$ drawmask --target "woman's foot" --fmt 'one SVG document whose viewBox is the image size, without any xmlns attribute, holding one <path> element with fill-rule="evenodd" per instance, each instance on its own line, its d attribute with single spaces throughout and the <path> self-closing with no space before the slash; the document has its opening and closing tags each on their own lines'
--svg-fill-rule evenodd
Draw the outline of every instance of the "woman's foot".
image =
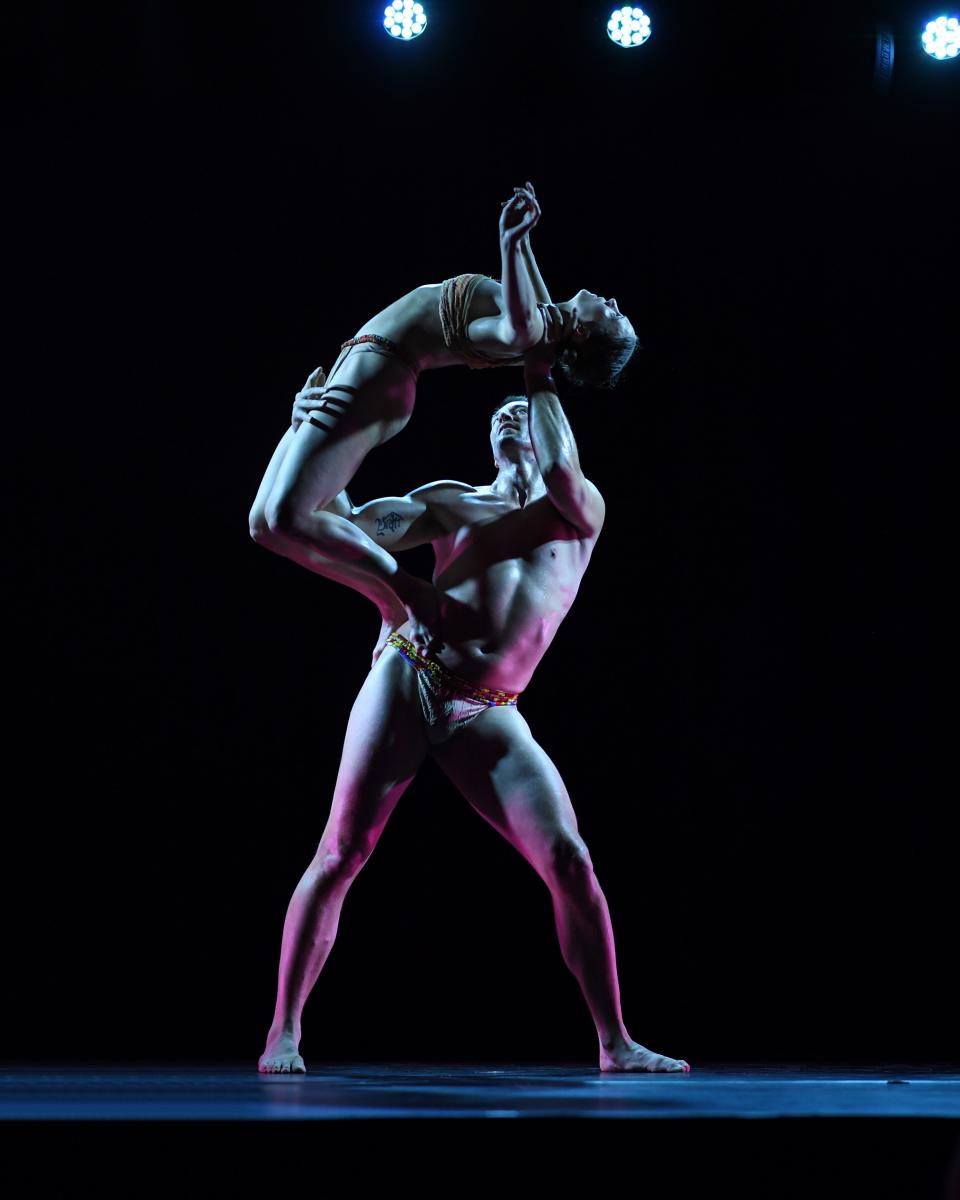
<svg viewBox="0 0 960 1200">
<path fill-rule="evenodd" d="M 258 1072 L 263 1073 L 306 1073 L 304 1061 L 298 1052 L 299 1039 L 290 1034 L 285 1033 L 268 1038 L 267 1045 L 258 1062 Z"/>
<path fill-rule="evenodd" d="M 405 619 L 410 621 L 409 639 L 423 655 L 427 655 L 430 649 L 438 649 L 443 647 L 439 637 L 440 614 L 439 595 L 437 589 L 432 583 L 404 573 L 403 577 L 394 577 L 394 588 L 405 610 Z"/>
<path fill-rule="evenodd" d="M 600 1052 L 600 1070 L 607 1071 L 664 1072 L 689 1072 L 691 1068 L 685 1059 L 678 1060 L 653 1052 L 632 1040 L 608 1050 L 601 1045 Z"/>
</svg>

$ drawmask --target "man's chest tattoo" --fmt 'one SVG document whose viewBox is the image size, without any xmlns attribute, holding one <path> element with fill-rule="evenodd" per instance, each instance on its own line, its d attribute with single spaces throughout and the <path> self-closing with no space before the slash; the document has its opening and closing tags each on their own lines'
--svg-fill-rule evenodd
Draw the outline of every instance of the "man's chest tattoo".
<svg viewBox="0 0 960 1200">
<path fill-rule="evenodd" d="M 399 513 L 393 511 L 382 518 L 376 518 L 377 522 L 377 535 L 382 536 L 389 532 L 395 532 L 403 520 Z"/>
</svg>

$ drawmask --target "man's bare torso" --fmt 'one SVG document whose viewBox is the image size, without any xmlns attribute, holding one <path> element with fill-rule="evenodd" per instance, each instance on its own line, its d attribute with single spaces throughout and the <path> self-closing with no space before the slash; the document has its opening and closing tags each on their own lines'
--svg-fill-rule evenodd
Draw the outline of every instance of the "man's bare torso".
<svg viewBox="0 0 960 1200">
<path fill-rule="evenodd" d="M 557 512 L 547 493 L 529 501 L 521 508 L 495 494 L 490 487 L 453 486 L 447 481 L 436 485 L 430 508 L 438 528 L 433 544 L 436 557 L 433 580 L 440 593 L 443 647 L 432 656 L 459 676 L 482 685 L 514 692 L 523 692 L 575 598 L 599 533 L 588 538 Z M 409 622 L 399 629 L 408 634 Z"/>
</svg>

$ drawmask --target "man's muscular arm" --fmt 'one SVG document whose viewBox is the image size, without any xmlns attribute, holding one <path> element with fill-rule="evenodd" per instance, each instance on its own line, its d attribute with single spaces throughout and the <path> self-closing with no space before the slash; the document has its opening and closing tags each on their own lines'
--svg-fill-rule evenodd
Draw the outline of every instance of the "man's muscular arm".
<svg viewBox="0 0 960 1200">
<path fill-rule="evenodd" d="M 378 498 L 358 507 L 352 507 L 350 513 L 342 513 L 378 544 L 394 553 L 433 541 L 446 531 L 437 515 L 436 506 L 447 496 L 473 490 L 472 486 L 452 480 L 442 480 L 422 486 L 402 497 L 398 496 Z"/>
<path fill-rule="evenodd" d="M 586 537 L 595 537 L 601 529 L 605 514 L 605 501 L 596 486 L 583 475 L 572 430 L 563 410 L 548 365 L 528 360 L 525 364 L 525 385 L 529 403 L 528 427 L 533 450 L 550 499 L 559 512 Z"/>
</svg>

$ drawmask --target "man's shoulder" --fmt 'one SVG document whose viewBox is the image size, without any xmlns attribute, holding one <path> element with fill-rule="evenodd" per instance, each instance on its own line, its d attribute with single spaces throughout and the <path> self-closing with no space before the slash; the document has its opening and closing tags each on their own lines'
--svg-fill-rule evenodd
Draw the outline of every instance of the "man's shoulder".
<svg viewBox="0 0 960 1200">
<path fill-rule="evenodd" d="M 606 512 L 606 504 L 603 496 L 596 484 L 585 476 L 581 476 L 579 488 L 575 488 L 572 496 L 564 493 L 561 497 L 554 499 L 554 503 L 562 517 L 578 531 L 583 542 L 592 544 L 598 539 L 604 523 Z"/>
<path fill-rule="evenodd" d="M 411 495 L 416 497 L 424 505 L 431 515 L 438 537 L 445 536 L 471 522 L 470 501 L 485 490 L 474 485 L 460 481 L 447 479 L 435 481 L 416 489 Z"/>
<path fill-rule="evenodd" d="M 436 498 L 445 493 L 453 494 L 474 493 L 479 490 L 476 486 L 457 480 L 444 479 L 425 484 L 413 490 L 410 495 L 425 499 Z"/>
</svg>

